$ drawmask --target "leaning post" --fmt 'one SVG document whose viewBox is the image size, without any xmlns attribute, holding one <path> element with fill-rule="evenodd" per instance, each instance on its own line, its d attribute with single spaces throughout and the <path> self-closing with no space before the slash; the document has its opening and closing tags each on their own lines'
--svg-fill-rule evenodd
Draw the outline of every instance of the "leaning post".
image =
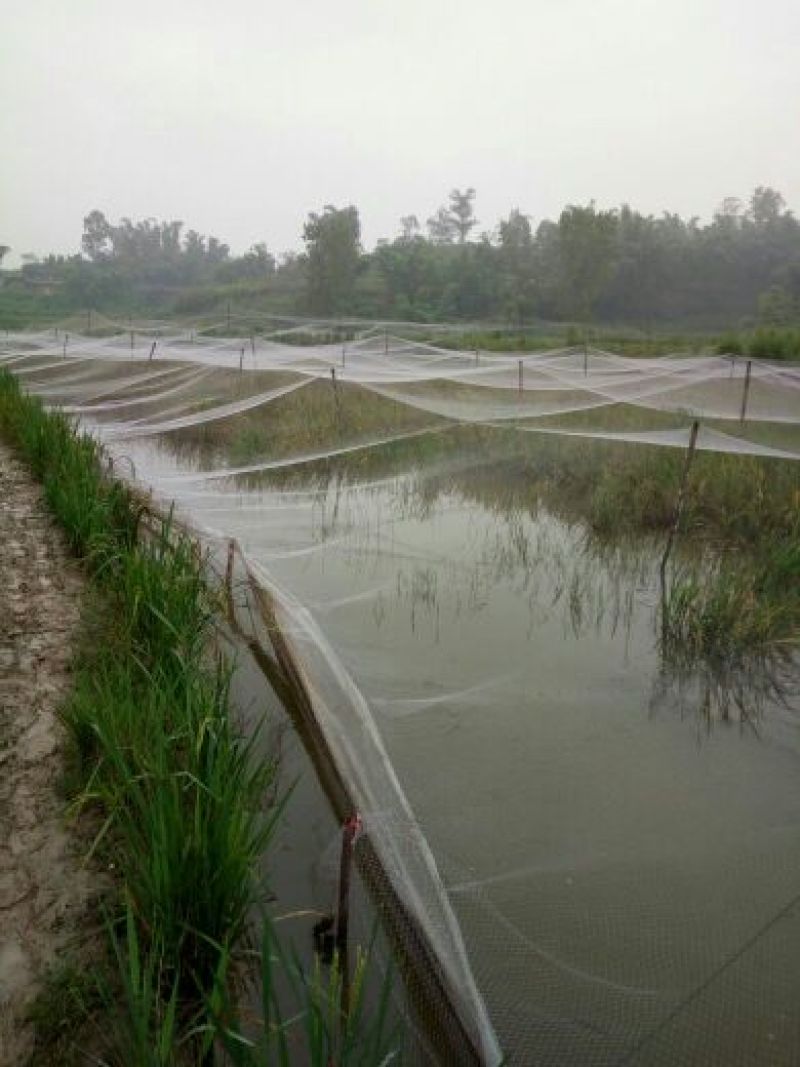
<svg viewBox="0 0 800 1067">
<path fill-rule="evenodd" d="M 751 377 L 752 360 L 748 360 L 746 366 L 740 415 L 740 421 L 745 422 Z"/>
</svg>

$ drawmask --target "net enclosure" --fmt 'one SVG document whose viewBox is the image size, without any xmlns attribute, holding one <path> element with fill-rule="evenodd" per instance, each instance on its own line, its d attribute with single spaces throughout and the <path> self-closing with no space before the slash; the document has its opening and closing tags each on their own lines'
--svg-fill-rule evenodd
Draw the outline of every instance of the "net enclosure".
<svg viewBox="0 0 800 1067">
<path fill-rule="evenodd" d="M 741 512 L 790 553 L 800 524 L 800 367 L 714 355 L 629 359 L 588 346 L 517 355 L 458 350 L 364 326 L 344 342 L 316 343 L 308 326 L 242 336 L 159 323 L 119 324 L 95 318 L 101 337 L 58 328 L 0 339 L 0 363 L 45 403 L 74 417 L 102 442 L 116 469 L 199 537 L 219 575 L 228 577 L 240 627 L 276 661 L 340 816 L 360 815 L 356 855 L 417 993 L 417 1008 L 441 1062 L 589 1064 L 794 1064 L 800 1060 L 800 735 L 794 711 L 798 679 L 794 623 L 776 640 L 740 639 L 741 618 L 715 644 L 706 633 L 690 640 L 686 612 L 675 622 L 676 585 L 708 600 L 739 564 L 729 533 Z M 663 547 L 682 479 L 695 520 L 680 527 L 668 562 Z"/>
</svg>

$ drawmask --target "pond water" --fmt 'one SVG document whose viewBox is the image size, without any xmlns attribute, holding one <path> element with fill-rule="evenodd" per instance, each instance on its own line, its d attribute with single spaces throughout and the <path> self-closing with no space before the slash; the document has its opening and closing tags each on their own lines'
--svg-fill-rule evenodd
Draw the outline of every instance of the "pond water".
<svg viewBox="0 0 800 1067">
<path fill-rule="evenodd" d="M 270 475 L 191 481 L 192 449 L 169 438 L 125 442 L 140 478 L 179 502 L 198 522 L 231 535 L 310 611 L 366 699 L 396 773 L 434 855 L 465 938 L 470 962 L 505 1053 L 518 1063 L 794 1063 L 800 1051 L 795 1001 L 800 974 L 800 846 L 798 810 L 800 722 L 782 702 L 760 699 L 757 721 L 719 722 L 698 707 L 686 678 L 672 678 L 658 650 L 658 544 L 598 545 L 583 528 L 544 509 L 507 505 L 467 470 L 445 476 L 435 464 L 364 483 L 312 473 L 294 476 L 290 487 L 269 485 Z M 506 485 L 515 479 L 500 456 L 491 458 L 491 477 Z M 391 825 L 392 812 L 364 811 L 367 826 Z"/>
<path fill-rule="evenodd" d="M 360 390 L 301 388 L 289 374 L 253 374 L 254 408 L 281 396 L 290 420 L 220 408 L 248 390 L 217 366 L 146 367 L 147 379 L 127 366 L 34 364 L 28 383 L 53 403 L 75 404 L 118 459 L 118 467 L 213 537 L 233 537 L 286 599 L 281 619 L 360 798 L 366 833 L 387 843 L 382 858 L 444 961 L 447 979 L 482 1033 L 493 1028 L 510 1064 L 796 1064 L 800 1059 L 800 718 L 796 717 L 797 664 L 786 657 L 761 657 L 731 678 L 705 662 L 671 663 L 659 638 L 661 539 L 600 540 L 589 532 L 568 496 L 550 493 L 550 473 L 563 455 L 599 476 L 613 449 L 650 446 L 564 438 L 441 422 L 489 410 L 493 420 L 558 411 L 552 397 L 537 394 L 485 405 L 471 384 L 381 386 L 369 402 Z M 795 410 L 800 391 L 764 371 L 752 398 L 777 418 L 766 435 L 749 426 L 737 440 L 796 450 Z M 643 409 L 627 410 L 627 392 L 643 392 L 638 377 L 627 391 L 618 387 L 594 434 L 639 432 Z M 710 417 L 731 418 L 741 387 L 702 380 L 690 394 Z M 689 418 L 647 392 L 650 422 L 685 444 Z M 574 411 L 591 410 L 610 389 L 607 364 L 580 407 L 572 377 L 556 383 Z M 326 819 L 310 820 L 328 883 L 332 851 Z M 298 881 L 309 863 L 306 855 L 288 865 Z M 670 376 L 669 394 L 687 391 Z M 514 388 L 517 366 L 503 372 Z"/>
</svg>

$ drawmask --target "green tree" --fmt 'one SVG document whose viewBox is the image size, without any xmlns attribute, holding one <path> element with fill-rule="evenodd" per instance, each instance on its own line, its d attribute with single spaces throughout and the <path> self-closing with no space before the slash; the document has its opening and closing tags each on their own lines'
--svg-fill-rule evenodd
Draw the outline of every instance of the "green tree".
<svg viewBox="0 0 800 1067">
<path fill-rule="evenodd" d="M 452 190 L 449 196 L 450 203 L 449 211 L 460 245 L 465 243 L 471 230 L 476 226 L 478 221 L 475 216 L 473 204 L 476 194 L 475 189 L 471 187 L 463 192 L 456 188 Z"/>
<path fill-rule="evenodd" d="M 103 213 L 95 209 L 86 216 L 83 221 L 83 233 L 81 244 L 83 250 L 90 260 L 97 262 L 108 256 L 111 249 L 111 226 Z"/>
<path fill-rule="evenodd" d="M 426 221 L 430 240 L 437 244 L 451 244 L 457 239 L 459 244 L 465 244 L 470 231 L 477 225 L 477 219 L 474 214 L 473 204 L 476 194 L 474 188 L 469 188 L 463 192 L 455 187 L 449 195 L 449 205 L 438 208 L 436 213 Z"/>
<path fill-rule="evenodd" d="M 359 214 L 353 205 L 340 209 L 326 204 L 322 214 L 310 213 L 303 230 L 303 239 L 306 245 L 307 265 L 308 302 L 313 311 L 331 314 L 345 311 L 353 296 L 361 255 Z"/>
<path fill-rule="evenodd" d="M 748 212 L 748 216 L 756 226 L 765 226 L 778 220 L 784 212 L 785 206 L 785 201 L 781 193 L 769 187 L 759 186 L 753 191 Z"/>
<path fill-rule="evenodd" d="M 435 214 L 427 219 L 427 227 L 430 241 L 435 244 L 440 245 L 452 244 L 456 235 L 456 230 L 453 219 L 446 207 L 440 207 Z"/>
<path fill-rule="evenodd" d="M 612 211 L 597 211 L 593 200 L 587 207 L 569 205 L 561 214 L 558 225 L 561 274 L 561 295 L 564 313 L 583 322 L 591 319 L 595 305 L 614 268 L 614 256 L 617 221 L 616 213 Z"/>
<path fill-rule="evenodd" d="M 533 263 L 533 237 L 529 216 L 514 208 L 506 219 L 500 221 L 499 228 L 499 246 L 500 290 L 505 314 L 521 324 L 527 315 L 531 315 L 534 309 L 535 289 Z"/>
</svg>

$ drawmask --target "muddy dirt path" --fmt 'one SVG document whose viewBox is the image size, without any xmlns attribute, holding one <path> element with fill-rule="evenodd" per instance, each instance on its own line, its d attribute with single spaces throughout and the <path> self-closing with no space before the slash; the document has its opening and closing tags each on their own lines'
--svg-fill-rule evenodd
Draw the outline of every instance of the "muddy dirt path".
<svg viewBox="0 0 800 1067">
<path fill-rule="evenodd" d="M 33 1036 L 24 1014 L 46 969 L 64 949 L 91 893 L 91 872 L 82 867 L 71 830 L 65 823 L 64 801 L 56 791 L 62 766 L 63 734 L 56 713 L 70 686 L 69 663 L 78 629 L 83 578 L 46 509 L 39 488 L 11 450 L 0 441 L 0 1067 L 23 1064 L 31 1051 Z"/>
</svg>

